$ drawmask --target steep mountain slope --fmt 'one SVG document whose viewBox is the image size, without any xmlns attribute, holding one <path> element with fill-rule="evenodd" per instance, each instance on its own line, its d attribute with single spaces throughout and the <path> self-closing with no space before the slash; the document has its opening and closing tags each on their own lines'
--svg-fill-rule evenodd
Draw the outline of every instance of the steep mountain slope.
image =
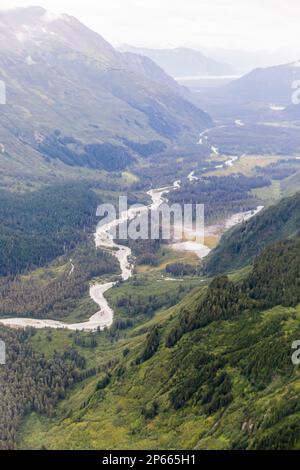
<svg viewBox="0 0 300 470">
<path fill-rule="evenodd" d="M 209 90 L 201 89 L 197 94 L 202 106 L 217 120 L 226 118 L 234 121 L 239 117 L 248 127 L 251 125 L 263 124 L 266 132 L 271 132 L 265 127 L 270 123 L 276 123 L 276 127 L 280 124 L 281 132 L 276 128 L 276 133 L 279 135 L 274 135 L 274 142 L 280 141 L 282 133 L 287 132 L 298 132 L 297 127 L 286 124 L 290 121 L 299 121 L 299 106 L 292 104 L 295 99 L 299 100 L 300 61 L 292 63 L 264 68 L 257 68 L 238 79 L 232 81 L 225 86 L 215 87 Z M 279 146 L 280 154 L 283 151 Z M 291 137 L 293 141 L 295 137 Z"/>
<path fill-rule="evenodd" d="M 291 121 L 295 121 L 299 123 L 300 119 L 300 108 L 299 104 L 293 104 L 289 106 L 282 112 L 282 116 L 284 120 Z M 297 100 L 299 97 L 298 95 Z"/>
<path fill-rule="evenodd" d="M 214 279 L 208 288 L 203 287 L 176 307 L 161 313 L 153 320 L 113 346 L 118 362 L 76 389 L 62 403 L 55 417 L 49 419 L 34 413 L 25 423 L 20 434 L 19 447 L 28 448 L 121 449 L 143 448 L 164 449 L 300 449 L 299 405 L 298 396 L 300 383 L 297 368 L 291 361 L 293 341 L 299 339 L 299 318 L 300 240 L 295 239 L 269 247 L 256 262 L 251 274 L 241 277 L 236 274 L 234 282 L 225 276 Z M 286 291 L 278 289 L 278 285 L 290 287 Z M 284 259 L 290 260 L 288 266 L 283 263 Z M 269 294 L 265 298 L 265 288 Z M 35 346 L 42 344 L 40 339 Z"/>
<path fill-rule="evenodd" d="M 130 69 L 134 72 L 140 75 L 144 75 L 150 80 L 161 84 L 168 87 L 176 93 L 179 94 L 186 99 L 194 103 L 196 99 L 194 95 L 190 91 L 190 90 L 183 86 L 180 86 L 177 82 L 152 60 L 148 57 L 136 53 L 128 52 L 123 52 L 121 55 L 122 60 L 126 65 Z"/>
<path fill-rule="evenodd" d="M 298 236 L 300 229 L 300 193 L 289 198 L 281 200 L 278 204 L 267 209 L 255 217 L 235 228 L 223 236 L 220 243 L 213 252 L 209 255 L 204 264 L 204 270 L 206 274 L 215 274 L 233 270 L 244 266 L 252 262 L 255 257 L 259 254 L 264 247 L 271 243 L 290 237 Z"/>
<path fill-rule="evenodd" d="M 218 62 L 206 56 L 199 51 L 187 48 L 163 49 L 156 49 L 138 48 L 127 45 L 123 45 L 120 50 L 142 55 L 148 57 L 162 68 L 168 74 L 174 77 L 191 76 L 206 76 L 231 75 L 235 73 L 234 68 L 230 65 Z"/>
<path fill-rule="evenodd" d="M 239 79 L 234 81 L 225 87 L 225 91 L 238 100 L 249 102 L 258 102 L 276 106 L 287 106 L 291 105 L 293 91 L 292 86 L 293 82 L 300 79 L 300 62 L 286 64 L 272 67 L 256 69 Z"/>
<path fill-rule="evenodd" d="M 8 165 L 26 165 L 26 159 L 40 167 L 51 161 L 62 161 L 66 164 L 111 170 L 120 170 L 132 161 L 132 152 L 123 145 L 124 138 L 145 143 L 160 140 L 168 145 L 180 141 L 194 141 L 199 132 L 212 124 L 210 117 L 182 96 L 185 92 L 170 78 L 154 64 L 139 64 L 140 59 L 135 60 L 114 50 L 106 41 L 73 18 L 66 15 L 54 16 L 41 8 L 36 7 L 0 12 L 0 78 L 6 83 L 7 95 L 7 104 L 1 106 L 0 129 L 0 140 L 3 157 Z"/>
</svg>

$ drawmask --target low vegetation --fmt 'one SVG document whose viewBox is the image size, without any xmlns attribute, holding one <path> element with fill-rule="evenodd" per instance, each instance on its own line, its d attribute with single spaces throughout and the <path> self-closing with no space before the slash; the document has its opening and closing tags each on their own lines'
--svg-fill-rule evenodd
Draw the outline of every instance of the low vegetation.
<svg viewBox="0 0 300 470">
<path fill-rule="evenodd" d="M 300 195 L 298 192 L 295 196 L 282 200 L 277 204 L 265 210 L 254 218 L 239 226 L 223 236 L 219 245 L 209 256 L 205 262 L 204 270 L 206 274 L 214 274 L 237 269 L 252 262 L 255 257 L 269 244 L 290 237 L 299 235 L 300 219 Z"/>
<path fill-rule="evenodd" d="M 120 344 L 124 349 L 118 365 L 113 365 L 106 374 L 88 380 L 81 389 L 73 390 L 58 408 L 56 416 L 46 418 L 35 412 L 28 417 L 22 428 L 19 444 L 20 448 L 74 448 L 167 448 L 230 449 L 295 449 L 300 447 L 299 409 L 296 404 L 299 385 L 298 368 L 291 363 L 291 343 L 300 336 L 298 286 L 300 275 L 298 258 L 299 242 L 292 240 L 267 249 L 257 260 L 250 274 L 230 280 L 225 276 L 214 279 L 208 288 L 204 286 L 174 307 L 158 315 L 137 329 L 130 330 Z M 281 256 L 296 258 L 289 275 L 289 264 L 283 267 Z M 265 273 L 271 256 L 275 267 L 268 275 L 267 287 Z M 277 292 L 277 286 L 289 282 L 290 289 L 284 292 Z M 265 287 L 271 294 L 266 304 L 264 297 Z"/>
</svg>

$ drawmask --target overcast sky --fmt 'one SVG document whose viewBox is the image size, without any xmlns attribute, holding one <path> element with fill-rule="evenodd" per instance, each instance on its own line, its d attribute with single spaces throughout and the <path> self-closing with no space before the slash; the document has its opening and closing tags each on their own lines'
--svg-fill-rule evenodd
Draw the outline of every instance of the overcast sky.
<svg viewBox="0 0 300 470">
<path fill-rule="evenodd" d="M 90 27 L 98 32 L 114 45 L 125 43 L 139 46 L 154 47 L 166 47 L 189 46 L 204 50 L 225 49 L 255 53 L 277 57 L 277 61 L 300 58 L 300 0 L 84 0 L 80 1 L 72 0 L 1 0 L 1 8 L 11 8 L 17 6 L 40 5 L 55 13 L 67 13 L 73 15 Z"/>
</svg>

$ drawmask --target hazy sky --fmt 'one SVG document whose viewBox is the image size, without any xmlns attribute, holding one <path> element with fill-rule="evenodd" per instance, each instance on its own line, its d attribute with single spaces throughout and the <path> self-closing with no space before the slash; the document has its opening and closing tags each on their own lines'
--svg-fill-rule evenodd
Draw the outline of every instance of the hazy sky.
<svg viewBox="0 0 300 470">
<path fill-rule="evenodd" d="M 205 50 L 221 49 L 240 50 L 247 52 L 263 54 L 267 52 L 271 56 L 277 56 L 279 60 L 300 58 L 300 0 L 86 0 L 82 1 L 70 0 L 41 0 L 37 1 L 17 0 L 1 0 L 1 8 L 7 8 L 37 4 L 57 13 L 67 13 L 75 16 L 87 25 L 98 32 L 114 45 L 125 43 L 141 46 L 154 47 L 167 47 L 190 46 Z"/>
</svg>

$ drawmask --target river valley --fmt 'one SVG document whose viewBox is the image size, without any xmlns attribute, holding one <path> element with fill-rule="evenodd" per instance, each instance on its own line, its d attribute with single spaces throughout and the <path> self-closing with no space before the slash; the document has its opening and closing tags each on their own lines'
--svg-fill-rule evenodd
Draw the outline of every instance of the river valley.
<svg viewBox="0 0 300 470">
<path fill-rule="evenodd" d="M 108 249 L 117 259 L 119 263 L 121 271 L 120 277 L 122 281 L 126 281 L 132 276 L 133 272 L 134 266 L 131 260 L 132 253 L 130 247 L 115 243 L 112 230 L 121 224 L 132 220 L 141 215 L 148 210 L 153 211 L 157 210 L 166 199 L 166 194 L 171 191 L 180 188 L 181 183 L 180 180 L 176 180 L 171 187 L 168 187 L 149 190 L 147 194 L 151 199 L 151 204 L 142 207 L 135 206 L 121 213 L 119 217 L 110 222 L 103 224 L 99 223 L 95 233 L 95 243 L 97 248 Z M 0 323 L 11 328 L 20 328 L 33 327 L 37 329 L 48 328 L 84 331 L 95 331 L 99 329 L 109 328 L 113 322 L 114 312 L 106 300 L 105 293 L 117 283 L 112 281 L 107 283 L 99 282 L 91 283 L 89 293 L 92 300 L 99 306 L 99 310 L 86 321 L 79 323 L 65 323 L 60 321 L 48 319 L 18 318 L 13 318 L 1 319 Z M 255 211 L 251 211 L 235 214 L 219 224 L 205 228 L 205 232 L 210 235 L 219 236 L 227 230 L 236 225 L 254 216 L 264 208 L 260 205 Z M 200 260 L 209 254 L 210 248 L 199 242 L 195 241 L 197 238 L 197 233 L 190 233 L 187 239 L 174 243 L 170 245 L 173 250 L 180 252 L 189 251 L 195 253 Z M 186 177 L 192 182 L 198 179 L 193 172 Z M 232 157 L 224 164 L 233 165 L 238 157 Z M 71 261 L 71 267 L 70 276 L 75 268 L 74 267 Z"/>
</svg>

